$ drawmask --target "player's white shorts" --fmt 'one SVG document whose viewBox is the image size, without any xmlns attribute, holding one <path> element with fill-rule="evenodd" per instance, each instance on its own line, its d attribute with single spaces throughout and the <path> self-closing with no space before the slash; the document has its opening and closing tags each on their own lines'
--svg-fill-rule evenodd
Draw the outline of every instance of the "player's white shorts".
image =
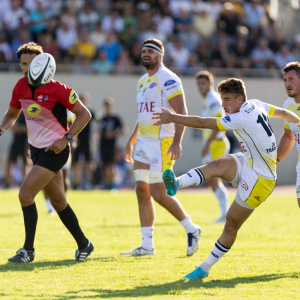
<svg viewBox="0 0 300 300">
<path fill-rule="evenodd" d="M 209 162 L 225 155 L 229 153 L 230 144 L 227 138 L 223 138 L 225 139 L 216 140 L 218 139 L 213 140 L 210 144 L 210 150 L 208 154 L 203 158 L 205 164 L 209 163 Z"/>
<path fill-rule="evenodd" d="M 296 167 L 297 176 L 296 183 L 296 197 L 299 198 L 300 198 L 300 158 L 299 156 L 299 160 Z"/>
<path fill-rule="evenodd" d="M 171 153 L 167 154 L 168 151 L 173 141 L 173 137 L 166 137 L 159 140 L 149 139 L 141 137 L 138 137 L 135 145 L 135 149 L 133 159 L 149 165 L 150 165 L 150 177 L 151 173 L 155 173 L 159 174 L 158 177 L 160 177 L 162 183 L 162 172 L 167 169 L 172 169 L 175 162 L 174 160 L 171 160 Z"/>
<path fill-rule="evenodd" d="M 234 180 L 231 183 L 238 188 L 236 196 L 235 201 L 242 206 L 250 209 L 254 209 L 262 203 L 269 197 L 273 190 L 275 186 L 276 180 L 270 180 L 262 177 L 257 174 L 247 163 L 244 157 L 243 153 L 239 152 L 240 153 L 230 154 L 235 160 L 237 164 L 237 173 Z"/>
</svg>

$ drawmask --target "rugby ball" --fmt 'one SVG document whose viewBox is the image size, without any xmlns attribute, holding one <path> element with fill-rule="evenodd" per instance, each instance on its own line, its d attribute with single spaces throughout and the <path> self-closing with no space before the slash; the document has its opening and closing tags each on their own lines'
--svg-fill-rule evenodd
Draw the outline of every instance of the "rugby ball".
<svg viewBox="0 0 300 300">
<path fill-rule="evenodd" d="M 54 59 L 52 55 L 47 53 L 43 53 L 38 55 L 32 60 L 28 69 L 28 78 L 30 82 L 32 85 L 37 87 L 45 85 L 50 82 L 54 75 L 56 70 L 56 64 Z"/>
</svg>

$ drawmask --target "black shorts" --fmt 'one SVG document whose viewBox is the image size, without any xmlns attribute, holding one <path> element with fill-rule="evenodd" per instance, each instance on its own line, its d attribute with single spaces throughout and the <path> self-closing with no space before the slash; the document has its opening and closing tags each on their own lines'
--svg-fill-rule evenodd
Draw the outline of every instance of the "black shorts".
<svg viewBox="0 0 300 300">
<path fill-rule="evenodd" d="M 68 144 L 65 149 L 61 152 L 59 154 L 55 154 L 55 152 L 50 150 L 46 152 L 45 151 L 46 148 L 41 148 L 41 149 L 34 147 L 30 145 L 31 158 L 33 163 L 33 165 L 38 165 L 56 173 L 58 173 L 61 168 L 65 165 L 68 159 L 70 153 L 70 149 Z"/>
<path fill-rule="evenodd" d="M 115 149 L 113 148 L 111 149 L 106 149 L 105 151 L 101 150 L 100 156 L 101 154 L 101 160 L 102 164 L 113 163 L 115 162 Z"/>
<path fill-rule="evenodd" d="M 21 157 L 24 163 L 26 163 L 26 149 L 27 143 L 13 143 L 11 146 L 10 150 L 9 159 L 10 162 L 16 162 L 19 156 Z"/>
<path fill-rule="evenodd" d="M 76 149 L 75 150 L 73 154 L 73 161 L 76 162 L 80 160 L 86 161 L 90 161 L 91 159 L 89 143 L 87 142 L 85 143 L 80 143 Z"/>
</svg>

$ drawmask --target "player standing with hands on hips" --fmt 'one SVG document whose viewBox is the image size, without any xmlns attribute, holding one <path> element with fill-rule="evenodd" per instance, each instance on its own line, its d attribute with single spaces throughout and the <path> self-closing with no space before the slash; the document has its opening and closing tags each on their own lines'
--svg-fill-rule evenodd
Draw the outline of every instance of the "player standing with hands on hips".
<svg viewBox="0 0 300 300">
<path fill-rule="evenodd" d="M 70 140 L 80 132 L 89 121 L 91 117 L 90 113 L 78 98 L 75 91 L 57 81 L 51 80 L 47 85 L 36 87 L 29 83 L 28 76 L 28 69 L 31 62 L 35 57 L 43 52 L 42 47 L 35 43 L 31 42 L 22 46 L 18 49 L 17 54 L 24 76 L 18 81 L 13 90 L 10 106 L 4 116 L 0 126 L 1 135 L 14 124 L 22 109 L 24 114 L 28 130 L 28 141 L 30 145 L 31 158 L 34 166 L 24 180 L 20 188 L 19 197 L 23 212 L 25 231 L 25 242 L 23 248 L 19 249 L 16 255 L 8 259 L 10 262 L 25 263 L 33 261 L 35 256 L 34 242 L 38 215 L 34 199 L 40 190 L 44 190 L 63 223 L 77 242 L 78 248 L 75 253 L 75 259 L 82 262 L 94 249 L 93 244 L 86 238 L 79 225 L 77 217 L 67 202 L 64 189 L 62 168 L 68 159 L 70 150 L 69 145 Z M 69 131 L 67 124 L 67 108 L 77 116 Z"/>
<path fill-rule="evenodd" d="M 212 266 L 216 263 L 228 252 L 235 241 L 239 229 L 257 207 L 269 197 L 275 186 L 277 176 L 276 171 L 276 140 L 269 122 L 269 117 L 283 119 L 300 127 L 300 118 L 291 111 L 270 105 L 259 100 L 247 100 L 244 82 L 239 79 L 231 78 L 220 83 L 217 89 L 221 96 L 222 103 L 226 116 L 222 118 L 203 118 L 195 116 L 183 116 L 171 112 L 162 108 L 163 113 L 154 113 L 154 119 L 159 119 L 155 124 L 159 126 L 172 122 L 189 127 L 200 128 L 207 128 L 224 131 L 233 130 L 241 146 L 243 152 L 226 155 L 207 164 L 191 170 L 186 174 L 176 178 L 172 170 L 166 170 L 163 175 L 168 195 L 175 195 L 178 189 L 189 186 L 202 184 L 214 177 L 218 177 L 237 186 L 237 193 L 233 202 L 227 213 L 225 226 L 223 232 L 205 261 L 193 271 L 185 276 L 184 279 L 194 279 L 207 277 Z"/>
<path fill-rule="evenodd" d="M 186 106 L 183 88 L 180 78 L 163 65 L 164 46 L 160 40 L 154 39 L 149 39 L 144 41 L 141 55 L 143 64 L 148 72 L 142 76 L 137 85 L 137 104 L 138 120 L 125 148 L 125 161 L 128 163 L 134 163 L 134 176 L 136 180 L 136 192 L 138 200 L 140 221 L 141 225 L 142 241 L 141 247 L 138 247 L 133 250 L 120 254 L 135 255 L 154 255 L 154 242 L 153 238 L 155 211 L 152 198 L 172 214 L 184 228 L 188 236 L 187 255 L 191 255 L 196 251 L 198 247 L 201 230 L 199 226 L 194 224 L 189 216 L 185 212 L 179 201 L 174 197 L 166 196 L 166 190 L 162 178 L 162 172 L 168 168 L 172 168 L 176 159 L 181 156 L 181 143 L 184 131 L 184 126 L 170 124 L 157 127 L 153 125 L 152 112 L 160 112 L 162 106 L 179 114 L 186 115 Z M 132 159 L 133 146 L 135 143 L 135 151 Z"/>
</svg>

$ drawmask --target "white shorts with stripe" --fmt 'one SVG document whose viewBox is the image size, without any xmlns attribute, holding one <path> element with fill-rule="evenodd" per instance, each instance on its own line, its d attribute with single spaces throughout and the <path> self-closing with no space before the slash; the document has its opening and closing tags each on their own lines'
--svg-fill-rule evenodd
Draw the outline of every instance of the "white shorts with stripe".
<svg viewBox="0 0 300 300">
<path fill-rule="evenodd" d="M 235 178 L 231 183 L 237 187 L 237 192 L 235 200 L 238 204 L 242 206 L 250 209 L 254 209 L 262 203 L 269 197 L 273 190 L 275 186 L 276 180 L 272 180 L 262 177 L 255 172 L 247 163 L 242 152 L 233 154 L 229 154 L 235 159 L 237 166 L 237 172 Z"/>
</svg>

